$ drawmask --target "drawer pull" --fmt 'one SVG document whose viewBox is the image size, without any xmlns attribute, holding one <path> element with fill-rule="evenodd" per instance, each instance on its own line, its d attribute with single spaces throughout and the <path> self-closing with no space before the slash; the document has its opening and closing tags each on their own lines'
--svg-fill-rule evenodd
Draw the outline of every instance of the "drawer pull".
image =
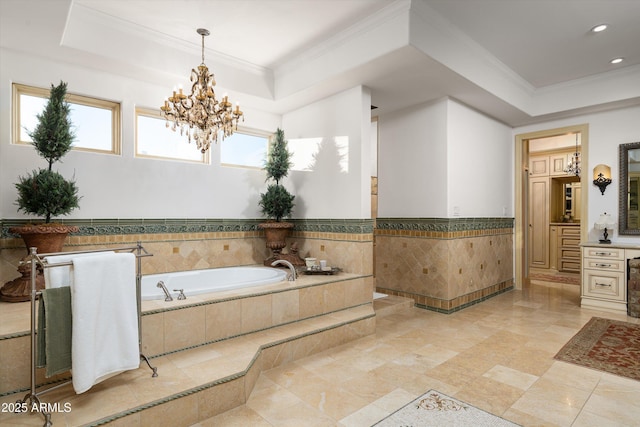
<svg viewBox="0 0 640 427">
<path fill-rule="evenodd" d="M 605 284 L 597 283 L 596 281 L 595 285 L 597 286 L 606 287 L 610 287 L 613 285 L 609 284 Z"/>
<path fill-rule="evenodd" d="M 610 256 L 613 254 L 610 252 L 596 252 L 596 255 L 601 256 Z"/>
<path fill-rule="evenodd" d="M 604 268 L 608 268 L 612 267 L 612 264 L 606 264 L 596 263 L 596 267 Z"/>
</svg>

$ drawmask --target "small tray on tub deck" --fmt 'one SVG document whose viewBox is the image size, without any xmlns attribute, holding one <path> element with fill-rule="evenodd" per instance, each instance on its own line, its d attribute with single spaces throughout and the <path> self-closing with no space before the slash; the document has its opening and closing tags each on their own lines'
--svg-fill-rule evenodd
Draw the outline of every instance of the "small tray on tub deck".
<svg viewBox="0 0 640 427">
<path fill-rule="evenodd" d="M 335 267 L 327 267 L 324 269 L 322 269 L 318 267 L 314 268 L 315 267 L 306 267 L 301 270 L 306 274 L 313 275 L 332 275 L 337 273 L 341 271 L 341 268 Z"/>
</svg>

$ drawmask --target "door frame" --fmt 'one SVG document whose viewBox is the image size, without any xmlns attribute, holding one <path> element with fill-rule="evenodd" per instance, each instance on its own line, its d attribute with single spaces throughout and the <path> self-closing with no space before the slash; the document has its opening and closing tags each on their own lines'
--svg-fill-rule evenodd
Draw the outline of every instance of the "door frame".
<svg viewBox="0 0 640 427">
<path fill-rule="evenodd" d="M 580 238 L 581 242 L 587 241 L 590 222 L 588 208 L 588 185 L 591 174 L 589 167 L 588 157 L 589 125 L 586 123 L 526 133 L 515 135 L 515 169 L 514 173 L 515 181 L 515 234 L 514 238 L 515 254 L 515 281 L 514 287 L 521 290 L 529 274 L 528 255 L 527 251 L 528 245 L 528 186 L 529 140 L 539 138 L 556 136 L 571 133 L 581 133 L 581 163 L 582 171 L 580 179 L 582 190 L 580 232 Z"/>
</svg>

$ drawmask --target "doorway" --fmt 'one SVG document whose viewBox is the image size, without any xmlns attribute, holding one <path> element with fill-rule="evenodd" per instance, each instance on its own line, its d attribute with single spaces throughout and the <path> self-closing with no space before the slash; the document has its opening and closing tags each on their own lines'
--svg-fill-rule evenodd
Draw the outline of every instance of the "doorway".
<svg viewBox="0 0 640 427">
<path fill-rule="evenodd" d="M 515 289 L 522 289 L 523 284 L 528 280 L 531 266 L 529 261 L 530 235 L 529 229 L 531 224 L 530 211 L 530 198 L 529 141 L 537 139 L 569 134 L 580 134 L 581 142 L 581 162 L 583 169 L 580 178 L 580 183 L 583 188 L 588 189 L 588 177 L 591 173 L 587 170 L 588 160 L 588 124 L 577 125 L 528 133 L 516 135 L 515 140 L 515 251 Z M 580 241 L 587 240 L 589 220 L 587 208 L 588 204 L 588 191 L 582 191 L 580 205 L 581 214 L 580 229 Z"/>
</svg>

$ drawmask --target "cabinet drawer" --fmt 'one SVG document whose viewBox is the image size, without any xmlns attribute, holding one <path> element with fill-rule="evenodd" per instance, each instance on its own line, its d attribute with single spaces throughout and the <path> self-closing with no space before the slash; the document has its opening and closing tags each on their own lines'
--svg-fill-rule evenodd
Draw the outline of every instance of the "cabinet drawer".
<svg viewBox="0 0 640 427">
<path fill-rule="evenodd" d="M 569 258 L 573 259 L 580 260 L 580 254 L 581 256 L 579 249 L 560 249 L 560 257 L 563 258 Z"/>
<path fill-rule="evenodd" d="M 594 257 L 603 258 L 620 259 L 620 260 L 624 258 L 624 250 L 617 248 L 606 248 L 584 247 L 584 256 L 587 257 L 596 258 Z"/>
<path fill-rule="evenodd" d="M 563 259 L 560 262 L 559 270 L 562 271 L 576 272 L 579 273 L 581 268 L 581 264 L 579 259 L 575 260 L 571 260 Z"/>
<path fill-rule="evenodd" d="M 570 227 L 562 226 L 560 227 L 559 228 L 561 237 L 562 236 L 573 236 L 578 238 L 579 240 L 580 232 L 580 228 L 578 227 Z"/>
<path fill-rule="evenodd" d="M 584 258 L 585 268 L 596 269 L 602 271 L 606 270 L 624 272 L 624 267 L 625 263 L 624 260 L 606 259 L 596 259 Z"/>
<path fill-rule="evenodd" d="M 560 238 L 560 245 L 563 247 L 572 247 L 579 248 L 580 241 L 579 236 L 564 236 Z"/>
<path fill-rule="evenodd" d="M 625 301 L 624 272 L 607 271 L 591 270 L 585 269 L 583 277 L 582 290 L 583 296 L 594 297 L 605 299 L 620 301 Z"/>
</svg>

